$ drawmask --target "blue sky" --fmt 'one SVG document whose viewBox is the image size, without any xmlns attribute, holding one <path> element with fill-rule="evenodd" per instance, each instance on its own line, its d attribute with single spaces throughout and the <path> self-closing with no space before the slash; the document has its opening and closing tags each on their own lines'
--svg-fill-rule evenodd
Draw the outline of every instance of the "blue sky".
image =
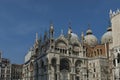
<svg viewBox="0 0 120 80">
<path fill-rule="evenodd" d="M 39 35 L 44 33 L 45 30 L 48 30 L 50 23 L 50 21 L 52 21 L 54 25 L 55 29 L 55 36 L 59 36 L 62 28 L 64 30 L 64 34 L 66 34 L 68 29 L 68 24 L 70 21 L 72 25 L 72 29 L 74 33 L 78 34 L 79 37 L 82 31 L 85 32 L 88 28 L 88 24 L 90 24 L 90 27 L 95 35 L 100 41 L 100 39 L 104 32 L 106 32 L 106 28 L 108 27 L 109 17 L 109 11 L 111 8 L 114 12 L 117 8 L 120 9 L 120 0 L 0 0 L 0 49 L 2 52 L 3 57 L 10 59 L 12 63 L 18 63 L 20 64 L 24 62 L 24 57 L 26 53 L 27 53 L 29 49 L 33 44 L 35 40 L 35 35 L 37 31 Z"/>
</svg>

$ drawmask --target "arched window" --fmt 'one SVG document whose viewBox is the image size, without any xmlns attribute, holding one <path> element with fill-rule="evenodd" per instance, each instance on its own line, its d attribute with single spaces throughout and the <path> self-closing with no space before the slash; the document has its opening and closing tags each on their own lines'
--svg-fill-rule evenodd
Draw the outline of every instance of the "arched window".
<svg viewBox="0 0 120 80">
<path fill-rule="evenodd" d="M 61 59 L 60 62 L 60 71 L 65 70 L 70 71 L 70 69 L 69 60 L 64 58 L 65 59 Z"/>
</svg>

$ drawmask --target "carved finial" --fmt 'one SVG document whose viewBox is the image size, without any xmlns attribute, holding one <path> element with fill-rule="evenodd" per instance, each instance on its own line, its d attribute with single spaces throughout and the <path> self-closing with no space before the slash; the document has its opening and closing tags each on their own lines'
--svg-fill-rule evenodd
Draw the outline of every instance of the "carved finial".
<svg viewBox="0 0 120 80">
<path fill-rule="evenodd" d="M 115 14 L 117 13 L 113 12 L 113 16 L 117 15 Z"/>
<path fill-rule="evenodd" d="M 111 8 L 109 14 L 112 15 L 112 11 Z"/>
</svg>

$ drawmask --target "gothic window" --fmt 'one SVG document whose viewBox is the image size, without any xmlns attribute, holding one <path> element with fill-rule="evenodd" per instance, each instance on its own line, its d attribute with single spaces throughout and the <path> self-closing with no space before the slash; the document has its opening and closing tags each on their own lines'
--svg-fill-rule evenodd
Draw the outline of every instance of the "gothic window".
<svg viewBox="0 0 120 80">
<path fill-rule="evenodd" d="M 64 59 L 66 58 L 60 60 L 60 72 L 61 70 L 65 70 L 69 71 L 70 69 L 70 67 L 68 59 Z"/>
</svg>

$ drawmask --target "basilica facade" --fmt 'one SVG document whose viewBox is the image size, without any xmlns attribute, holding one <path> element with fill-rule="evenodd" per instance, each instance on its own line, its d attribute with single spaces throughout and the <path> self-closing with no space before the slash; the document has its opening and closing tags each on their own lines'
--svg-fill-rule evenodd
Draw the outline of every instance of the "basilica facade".
<svg viewBox="0 0 120 80">
<path fill-rule="evenodd" d="M 50 27 L 48 32 L 45 32 L 44 37 L 42 37 L 38 38 L 38 34 L 36 32 L 36 37 L 35 42 L 33 46 L 28 52 L 25 57 L 25 62 L 23 66 L 23 80 L 119 80 L 120 78 L 120 65 L 119 67 L 120 59 L 120 37 L 119 33 L 120 29 L 120 12 L 118 9 L 116 12 L 112 12 L 110 9 L 110 18 L 111 24 L 112 25 L 108 26 L 107 30 L 103 35 L 101 39 L 101 41 L 98 41 L 97 37 L 95 36 L 90 28 L 87 30 L 85 34 L 83 33 L 81 33 L 81 37 L 77 37 L 79 36 L 73 32 L 71 26 L 69 25 L 68 31 L 66 35 L 63 34 L 63 31 L 56 39 L 54 36 L 55 32 L 54 25 L 50 23 Z"/>
</svg>

